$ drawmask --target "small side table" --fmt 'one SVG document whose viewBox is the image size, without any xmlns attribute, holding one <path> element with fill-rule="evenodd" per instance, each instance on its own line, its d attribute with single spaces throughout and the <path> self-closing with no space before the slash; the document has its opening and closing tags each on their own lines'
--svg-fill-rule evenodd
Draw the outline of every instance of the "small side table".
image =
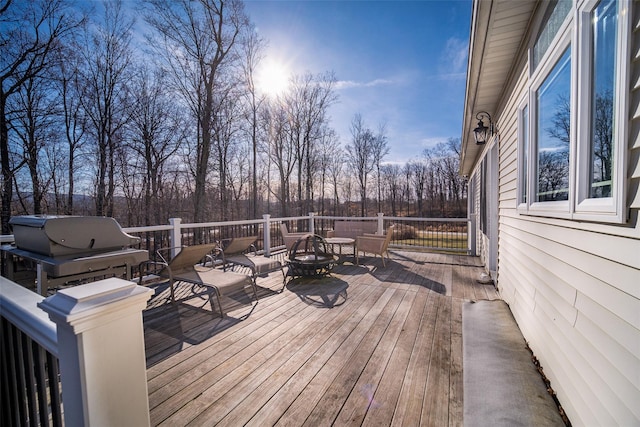
<svg viewBox="0 0 640 427">
<path fill-rule="evenodd" d="M 332 245 L 332 250 L 335 244 L 339 246 L 339 258 L 343 263 L 342 250 L 342 245 L 351 245 L 353 248 L 353 254 L 355 258 L 356 250 L 355 243 L 355 239 L 352 238 L 340 237 L 325 238 L 326 243 Z M 335 249 L 334 252 L 335 254 Z"/>
</svg>

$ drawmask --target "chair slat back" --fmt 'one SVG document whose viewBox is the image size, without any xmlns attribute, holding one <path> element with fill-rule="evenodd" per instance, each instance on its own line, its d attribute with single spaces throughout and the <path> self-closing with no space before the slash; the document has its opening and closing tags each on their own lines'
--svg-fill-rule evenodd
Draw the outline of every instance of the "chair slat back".
<svg viewBox="0 0 640 427">
<path fill-rule="evenodd" d="M 229 244 L 224 248 L 224 252 L 225 256 L 228 256 L 243 253 L 257 240 L 257 236 L 249 236 L 247 237 L 239 237 L 233 238 Z"/>
<path fill-rule="evenodd" d="M 384 246 L 384 250 L 386 250 L 393 236 L 393 233 L 395 226 L 394 224 L 387 229 L 385 241 Z"/>
<path fill-rule="evenodd" d="M 175 273 L 187 270 L 193 270 L 195 265 L 201 261 L 207 254 L 214 250 L 218 246 L 215 244 L 202 244 L 200 245 L 196 245 L 184 247 L 181 250 L 168 264 L 171 271 Z"/>
</svg>

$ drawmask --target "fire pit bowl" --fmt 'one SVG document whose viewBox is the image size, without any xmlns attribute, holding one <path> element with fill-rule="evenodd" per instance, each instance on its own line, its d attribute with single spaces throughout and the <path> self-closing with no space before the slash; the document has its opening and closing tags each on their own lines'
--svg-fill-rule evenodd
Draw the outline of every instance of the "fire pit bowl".
<svg viewBox="0 0 640 427">
<path fill-rule="evenodd" d="M 287 261 L 288 267 L 288 274 L 293 277 L 312 277 L 323 276 L 329 274 L 338 261 L 338 257 L 330 250 L 329 246 L 321 236 L 312 234 L 307 234 L 298 239 L 294 244 L 289 252 Z"/>
</svg>

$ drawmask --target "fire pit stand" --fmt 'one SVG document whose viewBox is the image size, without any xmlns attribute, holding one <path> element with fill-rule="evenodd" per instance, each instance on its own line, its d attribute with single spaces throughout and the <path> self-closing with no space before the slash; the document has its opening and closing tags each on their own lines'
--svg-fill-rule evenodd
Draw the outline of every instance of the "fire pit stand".
<svg viewBox="0 0 640 427">
<path fill-rule="evenodd" d="M 288 267 L 288 275 L 293 278 L 300 277 L 321 277 L 329 274 L 338 261 L 338 257 L 329 248 L 329 246 L 321 236 L 312 234 L 308 234 L 298 239 L 294 244 L 289 252 L 287 261 Z"/>
</svg>

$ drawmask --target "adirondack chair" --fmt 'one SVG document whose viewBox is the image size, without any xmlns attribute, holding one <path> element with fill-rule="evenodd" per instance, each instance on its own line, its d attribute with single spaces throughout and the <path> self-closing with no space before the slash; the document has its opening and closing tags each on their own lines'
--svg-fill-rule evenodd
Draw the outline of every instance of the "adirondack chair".
<svg viewBox="0 0 640 427">
<path fill-rule="evenodd" d="M 385 253 L 388 259 L 388 248 L 393 232 L 395 225 L 388 228 L 386 235 L 370 234 L 366 233 L 356 238 L 356 264 L 359 265 L 359 252 L 370 253 L 381 256 L 383 267 L 386 267 L 385 260 Z"/>
<path fill-rule="evenodd" d="M 179 248 L 180 252 L 169 260 L 158 251 L 160 261 L 145 263 L 155 265 L 156 269 L 155 275 L 163 279 L 168 279 L 170 287 L 170 295 L 172 303 L 176 304 L 175 287 L 178 283 L 183 282 L 201 286 L 211 290 L 209 297 L 211 308 L 215 311 L 214 302 L 211 296 L 215 296 L 221 317 L 225 316 L 220 299 L 222 295 L 241 290 L 248 286 L 252 287 L 254 296 L 257 302 L 257 293 L 254 281 L 250 276 L 233 272 L 227 272 L 210 267 L 204 267 L 201 263 L 213 251 L 217 249 L 217 244 L 203 244 Z"/>
<path fill-rule="evenodd" d="M 232 268 L 237 265 L 250 269 L 252 273 L 252 278 L 255 285 L 257 277 L 274 271 L 281 270 L 283 277 L 283 285 L 286 278 L 282 262 L 276 259 L 258 255 L 257 250 L 254 244 L 258 236 L 250 236 L 248 237 L 240 237 L 232 238 L 220 251 L 222 256 L 223 268 L 225 271 L 228 266 Z"/>
</svg>

